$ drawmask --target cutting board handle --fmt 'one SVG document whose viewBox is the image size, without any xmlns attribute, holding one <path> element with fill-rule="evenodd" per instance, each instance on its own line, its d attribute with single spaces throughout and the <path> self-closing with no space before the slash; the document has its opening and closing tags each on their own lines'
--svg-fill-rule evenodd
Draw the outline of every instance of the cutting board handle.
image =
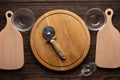
<svg viewBox="0 0 120 80">
<path fill-rule="evenodd" d="M 7 11 L 5 14 L 7 20 L 6 24 L 6 28 L 11 28 L 12 24 L 12 20 L 13 12 L 11 11 Z"/>
<path fill-rule="evenodd" d="M 110 8 L 109 8 L 105 10 L 105 12 L 107 19 L 106 23 L 112 25 L 112 20 L 111 22 L 112 18 L 112 17 L 114 13 L 112 9 Z"/>
<path fill-rule="evenodd" d="M 5 15 L 6 15 L 6 18 L 9 23 L 8 19 L 9 20 L 11 20 L 13 13 L 12 11 L 7 11 Z"/>
</svg>

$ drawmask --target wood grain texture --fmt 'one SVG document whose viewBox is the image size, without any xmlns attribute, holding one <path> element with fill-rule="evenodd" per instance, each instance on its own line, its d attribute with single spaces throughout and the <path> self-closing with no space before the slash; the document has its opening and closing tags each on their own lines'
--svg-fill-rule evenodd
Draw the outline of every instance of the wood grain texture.
<svg viewBox="0 0 120 80">
<path fill-rule="evenodd" d="M 120 66 L 120 34 L 118 30 L 113 26 L 112 22 L 112 18 L 113 14 L 114 14 L 112 9 L 109 8 L 105 10 L 105 12 L 107 19 L 106 23 L 102 29 L 98 31 L 97 37 L 96 50 L 96 61 L 95 59 L 97 66 L 104 68 L 119 68 Z"/>
<path fill-rule="evenodd" d="M 50 11 L 48 12 L 43 15 L 38 19 L 33 27 L 31 34 L 31 46 L 34 54 L 38 61 L 42 64 L 50 69 L 59 71 L 63 71 L 71 69 L 75 67 L 81 63 L 84 59 L 86 56 L 89 49 L 90 41 L 90 36 L 87 28 L 85 24 L 81 18 L 75 14 L 70 11 L 66 10 L 64 10 L 58 9 L 60 10 L 56 10 Z M 47 43 L 46 39 L 44 39 L 42 34 L 43 30 L 46 26 L 51 26 L 55 29 L 56 43 L 59 44 L 59 45 L 63 51 L 65 56 L 67 57 L 67 59 L 63 61 L 57 56 L 55 51 L 51 46 L 49 43 Z"/>
<path fill-rule="evenodd" d="M 108 1 L 104 0 L 96 0 L 98 1 L 92 0 L 1 0 L 0 2 L 9 2 L 7 3 L 12 2 L 16 2 L 14 3 L 18 2 L 17 3 L 19 2 L 24 3 L 22 2 L 26 3 L 29 2 L 42 3 L 48 3 L 46 2 L 53 3 L 60 2 L 64 3 L 69 2 L 77 2 L 75 3 L 80 2 L 91 2 L 89 3 L 93 2 L 97 3 L 95 2 L 116 2 L 115 1 L 111 0 L 106 0 Z M 116 0 L 117 3 L 118 1 L 119 3 L 119 0 Z"/>
<path fill-rule="evenodd" d="M 21 32 L 19 32 L 13 27 L 11 19 L 13 14 L 13 12 L 9 11 L 7 11 L 5 15 L 6 15 L 6 18 L 7 20 L 5 28 L 0 32 L 0 69 L 8 70 L 12 70 L 21 68 L 23 66 L 24 62 L 24 58 L 23 43 L 23 39 L 20 33 Z"/>
<path fill-rule="evenodd" d="M 94 61 L 95 57 L 96 40 L 96 36 L 97 32 L 90 31 L 91 41 L 90 49 L 88 54 L 84 61 L 77 67 L 69 71 L 62 72 L 58 72 L 50 70 L 41 65 L 35 58 L 31 50 L 30 43 L 30 31 L 23 33 L 22 34 L 24 41 L 25 59 L 25 64 L 23 68 L 19 70 L 13 71 L 8 71 L 0 70 L 0 80 L 103 80 L 104 77 L 107 77 L 113 75 L 120 76 L 120 69 L 113 69 L 111 70 L 99 68 L 98 67 L 94 74 L 88 77 L 81 77 L 78 75 L 80 72 L 81 68 L 83 65 L 83 64 Z M 69 2 L 63 1 L 62 3 L 57 1 L 51 2 L 50 3 L 45 1 L 42 2 L 44 3 L 35 3 L 24 0 L 27 3 L 22 2 L 23 0 L 19 2 L 16 3 L 16 2 L 10 0 L 6 0 L 6 2 L 3 1 L 5 0 L 0 0 L 1 1 L 0 6 L 0 29 L 1 31 L 4 27 L 6 23 L 6 19 L 5 18 L 4 13 L 9 10 L 15 11 L 19 8 L 21 8 L 26 7 L 30 9 L 34 12 L 36 19 L 36 20 L 43 14 L 51 10 L 58 9 L 64 9 L 69 10 L 77 14 L 83 19 L 86 12 L 86 11 L 92 7 L 98 7 L 104 10 L 109 7 L 113 9 L 114 10 L 113 23 L 116 28 L 120 31 L 120 0 L 82 0 L 75 1 Z M 116 80 L 116 78 L 111 78 L 113 79 L 111 80 Z M 8 3 L 7 2 L 9 2 L 10 1 L 12 2 Z M 120 78 L 117 78 L 119 80 Z M 17 1 L 19 0 L 14 0 Z"/>
</svg>

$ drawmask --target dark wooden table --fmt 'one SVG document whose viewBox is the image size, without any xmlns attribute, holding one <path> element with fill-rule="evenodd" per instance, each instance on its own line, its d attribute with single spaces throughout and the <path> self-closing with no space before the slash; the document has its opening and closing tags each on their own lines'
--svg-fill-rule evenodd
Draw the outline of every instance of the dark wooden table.
<svg viewBox="0 0 120 80">
<path fill-rule="evenodd" d="M 111 79 L 109 78 L 109 79 L 110 80 L 120 80 L 120 68 L 118 69 L 107 69 L 97 68 L 97 70 L 91 76 L 87 77 L 80 77 L 79 74 L 83 65 L 86 63 L 90 62 L 94 62 L 95 56 L 96 40 L 96 36 L 97 32 L 90 31 L 91 39 L 91 43 L 89 52 L 87 56 L 83 62 L 80 65 L 73 69 L 68 71 L 62 72 L 53 71 L 46 68 L 39 63 L 35 58 L 32 52 L 30 45 L 30 31 L 22 33 L 22 34 L 24 41 L 24 47 L 25 63 L 23 68 L 19 70 L 15 70 L 11 71 L 0 70 L 0 80 L 102 80 L 106 77 L 111 77 Z M 4 13 L 8 10 L 16 11 L 17 9 L 25 7 L 30 9 L 34 12 L 36 20 L 43 14 L 48 11 L 56 9 L 66 9 L 72 11 L 77 14 L 81 17 L 84 18 L 84 16 L 87 10 L 94 7 L 98 7 L 104 10 L 109 7 L 113 9 L 114 10 L 113 23 L 116 28 L 120 31 L 120 0 L 55 0 L 57 1 L 53 0 L 0 0 L 0 29 L 1 31 L 4 27 L 6 23 L 6 21 Z M 107 79 L 104 80 L 108 80 L 108 79 Z"/>
</svg>

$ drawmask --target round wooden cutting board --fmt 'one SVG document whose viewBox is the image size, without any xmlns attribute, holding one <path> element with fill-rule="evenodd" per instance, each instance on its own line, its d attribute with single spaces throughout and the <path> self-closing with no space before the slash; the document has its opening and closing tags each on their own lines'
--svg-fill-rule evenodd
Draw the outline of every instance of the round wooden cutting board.
<svg viewBox="0 0 120 80">
<path fill-rule="evenodd" d="M 63 71 L 71 69 L 75 67 L 81 63 L 83 61 L 87 54 L 89 49 L 90 43 L 90 37 L 89 32 L 83 20 L 78 16 L 74 13 L 66 10 L 54 10 L 46 13 L 39 18 L 34 25 L 33 29 L 32 29 L 30 41 L 31 41 L 31 46 L 33 53 L 39 62 L 46 67 L 53 70 L 59 71 Z M 55 50 L 48 41 L 44 38 L 42 34 L 43 30 L 46 26 L 52 26 L 55 30 L 55 35 L 56 39 L 55 40 L 57 44 L 59 44 L 60 47 L 66 57 L 66 60 L 62 60 L 57 54 Z"/>
</svg>

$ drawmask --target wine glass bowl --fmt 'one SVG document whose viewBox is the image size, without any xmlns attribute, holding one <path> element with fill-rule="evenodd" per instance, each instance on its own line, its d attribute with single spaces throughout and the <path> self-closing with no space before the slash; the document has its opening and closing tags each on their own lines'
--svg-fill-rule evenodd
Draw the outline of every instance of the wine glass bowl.
<svg viewBox="0 0 120 80">
<path fill-rule="evenodd" d="M 20 31 L 24 32 L 30 30 L 31 29 L 35 19 L 33 12 L 29 9 L 27 8 L 21 8 L 16 11 L 15 12 L 13 15 L 12 20 L 13 23 L 15 28 Z"/>
<path fill-rule="evenodd" d="M 87 26 L 90 30 L 95 31 L 100 30 L 102 28 L 106 21 L 106 17 L 104 11 L 99 8 L 92 8 L 90 9 L 86 12 L 85 17 L 84 19 Z"/>
<path fill-rule="evenodd" d="M 93 62 L 85 64 L 84 64 L 81 71 L 80 76 L 90 76 L 96 69 L 97 68 L 95 63 Z"/>
</svg>

